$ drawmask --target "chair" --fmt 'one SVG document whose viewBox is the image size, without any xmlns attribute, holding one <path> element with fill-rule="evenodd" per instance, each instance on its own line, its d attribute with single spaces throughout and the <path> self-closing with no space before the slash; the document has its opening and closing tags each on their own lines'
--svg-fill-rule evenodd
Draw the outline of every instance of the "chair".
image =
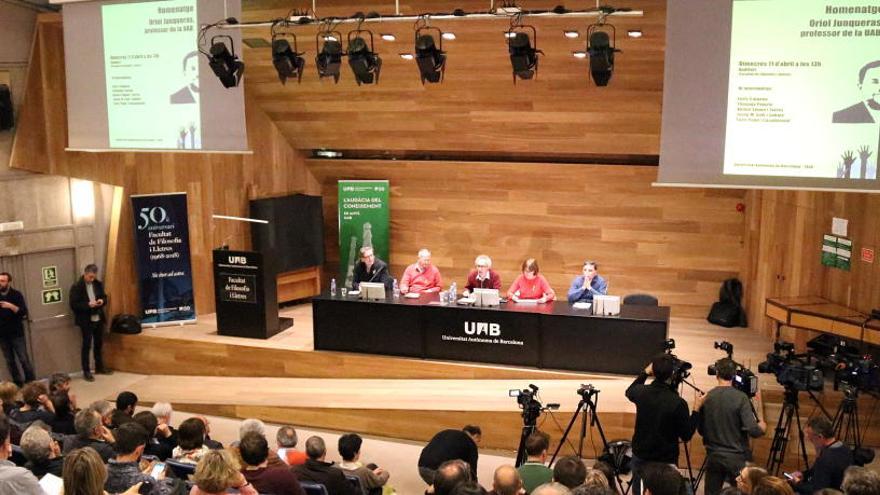
<svg viewBox="0 0 880 495">
<path fill-rule="evenodd" d="M 300 484 L 304 491 L 306 495 L 329 495 L 329 494 L 325 485 L 310 482 L 300 481 Z"/>
<path fill-rule="evenodd" d="M 654 296 L 648 294 L 638 293 L 636 294 L 630 294 L 624 297 L 623 302 L 624 305 L 631 305 L 654 306 L 659 306 L 658 299 Z"/>
<path fill-rule="evenodd" d="M 353 486 L 358 494 L 362 494 L 366 495 L 367 492 L 364 489 L 361 482 L 361 479 L 355 475 L 345 474 L 345 477 L 349 484 Z"/>
<path fill-rule="evenodd" d="M 187 480 L 189 476 L 194 474 L 195 472 L 196 465 L 172 460 L 173 459 L 168 459 L 165 461 L 167 467 L 170 468 L 176 477 L 183 480 Z"/>
</svg>

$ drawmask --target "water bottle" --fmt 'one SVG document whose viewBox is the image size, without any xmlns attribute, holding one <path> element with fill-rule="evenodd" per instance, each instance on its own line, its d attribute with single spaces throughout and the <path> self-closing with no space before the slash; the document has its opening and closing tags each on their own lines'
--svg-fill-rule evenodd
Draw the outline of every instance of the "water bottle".
<svg viewBox="0 0 880 495">
<path fill-rule="evenodd" d="M 332 278 L 330 284 L 330 293 L 331 297 L 335 297 L 337 293 L 337 287 L 335 278 Z"/>
<path fill-rule="evenodd" d="M 451 304 L 455 303 L 457 299 L 457 286 L 455 282 L 452 282 L 452 283 L 449 290 L 449 299 Z"/>
<path fill-rule="evenodd" d="M 400 294 L 400 290 L 398 282 L 399 281 L 395 278 L 393 281 L 393 296 L 395 299 L 399 298 Z"/>
</svg>

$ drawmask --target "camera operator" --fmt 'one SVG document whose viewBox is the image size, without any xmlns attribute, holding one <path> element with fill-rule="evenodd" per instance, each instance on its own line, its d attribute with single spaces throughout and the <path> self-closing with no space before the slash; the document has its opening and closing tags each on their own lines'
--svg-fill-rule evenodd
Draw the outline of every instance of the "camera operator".
<svg viewBox="0 0 880 495">
<path fill-rule="evenodd" d="M 803 473 L 799 472 L 792 473 L 792 481 L 793 487 L 797 493 L 809 495 L 816 491 L 828 488 L 839 490 L 846 470 L 853 462 L 852 452 L 849 447 L 836 438 L 832 423 L 825 417 L 820 415 L 810 419 L 804 432 L 807 439 L 813 445 L 817 452 L 817 457 L 812 468 Z"/>
<path fill-rule="evenodd" d="M 725 481 L 736 487 L 736 478 L 747 462 L 751 460 L 751 452 L 749 446 L 749 437 L 761 437 L 767 429 L 760 401 L 760 391 L 756 396 L 757 407 L 753 410 L 747 395 L 733 386 L 733 381 L 738 367 L 731 358 L 722 358 L 715 365 L 717 385 L 705 395 L 697 397 L 694 404 L 694 410 L 706 450 L 705 491 L 706 495 L 715 495 L 720 492 Z"/>
<path fill-rule="evenodd" d="M 676 466 L 679 454 L 679 439 L 689 441 L 695 430 L 695 424 L 691 423 L 687 404 L 670 384 L 677 359 L 670 354 L 661 354 L 656 357 L 626 390 L 626 397 L 636 405 L 636 419 L 634 435 L 632 440 L 633 458 L 631 462 L 633 473 L 633 495 L 640 495 L 641 491 L 642 466 L 649 462 L 658 462 Z M 654 376 L 654 381 L 649 385 L 644 384 L 649 376 Z"/>
</svg>

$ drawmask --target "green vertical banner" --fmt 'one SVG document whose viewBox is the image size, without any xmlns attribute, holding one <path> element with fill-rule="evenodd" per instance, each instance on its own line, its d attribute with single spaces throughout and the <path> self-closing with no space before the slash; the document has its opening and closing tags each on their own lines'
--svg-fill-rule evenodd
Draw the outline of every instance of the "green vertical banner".
<svg viewBox="0 0 880 495">
<path fill-rule="evenodd" d="M 354 267 L 358 259 L 358 250 L 364 246 L 372 246 L 376 256 L 388 263 L 389 247 L 389 180 L 339 180 L 338 185 L 338 216 L 340 271 L 339 287 L 351 287 Z"/>
</svg>

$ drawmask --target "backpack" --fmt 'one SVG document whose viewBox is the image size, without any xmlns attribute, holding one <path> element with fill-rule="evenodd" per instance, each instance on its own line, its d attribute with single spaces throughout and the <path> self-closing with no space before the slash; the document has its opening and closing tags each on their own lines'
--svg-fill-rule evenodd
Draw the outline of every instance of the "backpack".
<svg viewBox="0 0 880 495">
<path fill-rule="evenodd" d="M 708 315 L 707 320 L 711 323 L 729 328 L 736 327 L 747 327 L 747 317 L 741 303 L 743 290 L 741 281 L 735 278 L 723 281 L 719 293 L 719 301 L 713 304 Z"/>
<path fill-rule="evenodd" d="M 137 334 L 141 333 L 141 324 L 136 316 L 129 314 L 118 314 L 113 317 L 111 324 L 111 331 L 115 333 L 128 334 Z"/>
</svg>

